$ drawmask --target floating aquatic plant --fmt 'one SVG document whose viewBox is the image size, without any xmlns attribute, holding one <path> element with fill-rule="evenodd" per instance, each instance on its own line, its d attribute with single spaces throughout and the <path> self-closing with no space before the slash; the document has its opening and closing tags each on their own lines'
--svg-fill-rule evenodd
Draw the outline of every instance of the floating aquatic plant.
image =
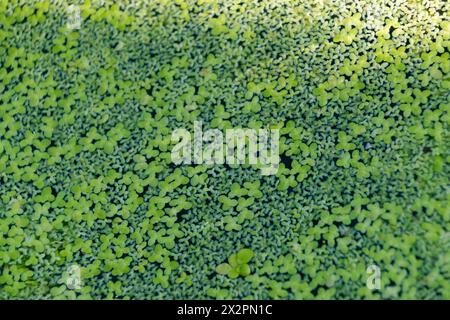
<svg viewBox="0 0 450 320">
<path fill-rule="evenodd" d="M 0 299 L 30 298 L 53 299 L 243 299 L 360 299 L 403 298 L 449 299 L 450 227 L 449 167 L 450 81 L 450 3 L 443 0 L 415 1 L 252 1 L 201 0 L 197 1 L 68 1 L 79 8 L 80 16 L 70 16 L 65 0 L 0 0 Z M 171 133 L 179 127 L 191 131 L 196 120 L 209 129 L 225 130 L 231 128 L 280 129 L 280 165 L 275 175 L 261 176 L 257 166 L 177 165 L 171 161 Z M 373 264 L 381 270 L 381 289 L 369 289 L 367 267 Z"/>
</svg>

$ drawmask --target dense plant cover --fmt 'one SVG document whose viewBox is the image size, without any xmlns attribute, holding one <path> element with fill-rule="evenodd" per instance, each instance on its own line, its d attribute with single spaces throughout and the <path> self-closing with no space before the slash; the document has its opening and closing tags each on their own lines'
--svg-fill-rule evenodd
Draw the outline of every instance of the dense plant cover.
<svg viewBox="0 0 450 320">
<path fill-rule="evenodd" d="M 397 298 L 450 299 L 450 197 L 449 193 L 450 55 L 450 4 L 447 0 L 251 1 L 217 0 L 79 1 L 81 28 L 69 28 L 66 1 L 0 0 L 0 299 L 23 298 L 163 299 L 256 298 L 260 299 Z M 171 132 L 178 127 L 191 130 L 195 120 L 207 128 L 279 128 L 281 165 L 276 175 L 262 176 L 254 166 L 204 165 L 174 165 L 171 161 Z M 381 268 L 381 290 L 371 290 L 366 286 L 368 265 Z M 82 287 L 71 290 L 66 284 L 69 267 L 80 266 Z"/>
</svg>

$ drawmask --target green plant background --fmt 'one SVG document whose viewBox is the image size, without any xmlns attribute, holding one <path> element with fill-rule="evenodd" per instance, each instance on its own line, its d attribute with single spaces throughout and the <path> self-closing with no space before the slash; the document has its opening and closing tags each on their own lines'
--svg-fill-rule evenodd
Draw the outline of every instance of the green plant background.
<svg viewBox="0 0 450 320">
<path fill-rule="evenodd" d="M 0 0 L 0 298 L 5 299 L 215 299 L 399 299 L 450 299 L 449 169 L 450 77 L 450 6 L 448 1 L 382 0 L 371 1 L 204 0 L 190 1 L 79 1 L 81 20 L 80 29 L 68 29 L 67 1 Z M 193 121 L 202 121 L 204 128 L 280 128 L 282 165 L 275 176 L 262 176 L 255 166 L 175 166 L 170 158 L 172 131 L 177 128 L 192 129 Z M 366 285 L 370 264 L 381 269 L 381 290 L 370 290 Z M 67 288 L 70 266 L 81 268 L 80 289 Z"/>
</svg>

